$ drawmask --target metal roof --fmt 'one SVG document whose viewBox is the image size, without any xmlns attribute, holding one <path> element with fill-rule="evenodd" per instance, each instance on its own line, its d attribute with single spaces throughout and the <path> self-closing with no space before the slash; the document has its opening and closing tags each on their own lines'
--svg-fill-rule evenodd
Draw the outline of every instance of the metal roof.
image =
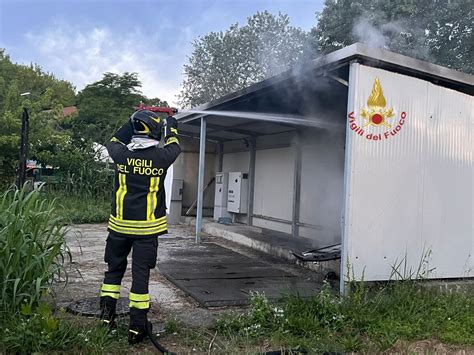
<svg viewBox="0 0 474 355">
<path fill-rule="evenodd" d="M 280 91 L 286 93 L 279 96 L 280 101 L 284 100 L 284 96 L 288 94 L 286 88 L 292 85 L 299 89 L 299 94 L 311 86 L 313 82 L 318 81 L 318 86 L 324 85 L 344 98 L 344 92 L 347 93 L 348 67 L 351 62 L 355 62 L 418 78 L 474 96 L 474 76 L 434 64 L 409 57 L 378 48 L 372 48 L 360 43 L 357 43 L 333 52 L 250 86 L 194 108 L 192 110 L 200 111 L 217 110 L 236 110 L 260 112 L 269 112 L 262 109 L 262 105 L 255 103 L 263 98 L 266 100 L 266 107 L 278 106 L 278 102 L 271 103 L 270 96 Z M 208 139 L 219 141 L 238 139 L 254 135 L 273 134 L 294 129 L 294 124 L 288 121 L 284 124 L 271 122 L 261 122 L 266 121 L 264 116 L 250 119 L 246 118 L 233 118 L 217 116 L 215 112 L 208 120 Z M 204 113 L 196 113 L 182 112 L 175 116 L 181 124 L 181 131 L 192 136 L 199 136 L 199 119 Z M 293 94 L 292 100 L 295 100 L 294 108 L 305 103 L 298 100 L 297 94 Z M 305 116 L 305 113 L 299 112 L 293 116 Z M 275 108 L 274 112 L 282 112 Z M 280 110 L 285 108 L 280 105 Z M 249 129 L 250 124 L 254 125 Z"/>
</svg>

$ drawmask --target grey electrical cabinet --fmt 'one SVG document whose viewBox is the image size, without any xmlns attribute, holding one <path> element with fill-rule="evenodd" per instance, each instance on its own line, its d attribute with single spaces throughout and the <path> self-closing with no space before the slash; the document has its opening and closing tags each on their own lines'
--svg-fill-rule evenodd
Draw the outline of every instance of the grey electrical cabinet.
<svg viewBox="0 0 474 355">
<path fill-rule="evenodd" d="M 229 177 L 227 199 L 227 211 L 234 213 L 247 213 L 248 207 L 248 173 L 240 172 L 229 172 Z"/>
<path fill-rule="evenodd" d="M 213 218 L 217 221 L 223 218 L 230 218 L 231 216 L 227 209 L 227 203 L 228 181 L 228 177 L 229 177 L 228 173 L 218 172 L 217 174 L 216 172 L 215 187 L 214 214 Z"/>
<path fill-rule="evenodd" d="M 173 179 L 171 193 L 171 203 L 169 207 L 168 216 L 168 224 L 177 224 L 181 222 L 182 204 L 182 200 L 183 180 L 177 179 Z"/>
</svg>

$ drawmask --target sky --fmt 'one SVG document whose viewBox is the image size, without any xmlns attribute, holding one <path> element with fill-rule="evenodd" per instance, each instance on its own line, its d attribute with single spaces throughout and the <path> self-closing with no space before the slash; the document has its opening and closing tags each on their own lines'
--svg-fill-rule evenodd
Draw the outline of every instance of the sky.
<svg viewBox="0 0 474 355">
<path fill-rule="evenodd" d="M 59 78 L 72 82 L 78 91 L 86 85 L 101 79 L 104 72 L 137 72 L 142 83 L 142 92 L 149 97 L 158 97 L 175 105 L 183 78 L 183 67 L 192 51 L 192 41 L 212 31 L 226 30 L 233 23 L 245 24 L 247 18 L 259 11 L 267 10 L 275 14 L 281 12 L 289 15 L 291 25 L 308 30 L 316 24 L 315 12 L 323 10 L 323 0 L 135 0 L 0 0 L 0 48 L 4 48 L 14 62 L 25 64 L 36 63 Z"/>
</svg>

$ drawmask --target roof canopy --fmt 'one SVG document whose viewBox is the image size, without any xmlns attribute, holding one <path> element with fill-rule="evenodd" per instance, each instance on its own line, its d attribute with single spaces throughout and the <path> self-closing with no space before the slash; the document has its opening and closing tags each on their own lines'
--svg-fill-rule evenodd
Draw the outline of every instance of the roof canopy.
<svg viewBox="0 0 474 355">
<path fill-rule="evenodd" d="M 381 49 L 372 48 L 359 43 L 352 45 L 318 58 L 270 78 L 190 110 L 195 112 L 184 112 L 176 115 L 180 125 L 180 133 L 199 138 L 200 117 L 207 116 L 207 139 L 217 141 L 236 140 L 254 136 L 275 134 L 293 130 L 300 126 L 325 128 L 329 126 L 343 126 L 346 113 L 348 79 L 350 63 L 355 62 L 418 78 L 471 95 L 474 95 L 474 76 Z M 307 119 L 301 121 L 297 118 Z M 214 111 L 208 113 L 202 111 Z"/>
</svg>

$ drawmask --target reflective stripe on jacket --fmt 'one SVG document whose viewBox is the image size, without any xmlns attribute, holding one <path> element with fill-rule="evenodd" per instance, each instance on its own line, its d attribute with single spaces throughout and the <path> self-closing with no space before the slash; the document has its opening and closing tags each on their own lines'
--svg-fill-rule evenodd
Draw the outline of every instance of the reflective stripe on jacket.
<svg viewBox="0 0 474 355">
<path fill-rule="evenodd" d="M 164 182 L 168 168 L 176 159 L 181 152 L 178 139 L 176 134 L 166 137 L 164 147 L 160 148 L 156 146 L 132 151 L 126 147 L 131 137 L 123 134 L 116 134 L 107 147 L 109 153 L 115 164 L 115 186 L 108 226 L 108 231 L 118 235 L 131 236 L 155 236 L 167 233 L 167 227 Z M 118 133 L 125 130 L 121 129 Z"/>
</svg>

